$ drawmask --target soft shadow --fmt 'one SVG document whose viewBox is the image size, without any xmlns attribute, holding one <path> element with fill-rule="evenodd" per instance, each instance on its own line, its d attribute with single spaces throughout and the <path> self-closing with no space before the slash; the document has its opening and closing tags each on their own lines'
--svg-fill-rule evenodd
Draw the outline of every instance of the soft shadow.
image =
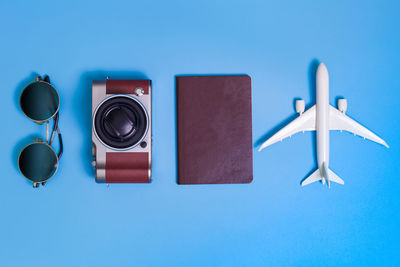
<svg viewBox="0 0 400 267">
<path fill-rule="evenodd" d="M 14 91 L 14 103 L 17 109 L 20 110 L 20 96 L 24 88 L 31 83 L 36 81 L 36 77 L 40 75 L 39 74 L 35 72 L 33 72 L 26 77 L 26 78 L 19 82 Z"/>
<path fill-rule="evenodd" d="M 92 160 L 92 141 L 91 139 L 92 131 L 92 81 L 106 81 L 107 77 L 111 79 L 148 79 L 146 75 L 138 71 L 109 71 L 99 70 L 97 71 L 88 71 L 83 73 L 80 78 L 79 83 L 73 98 L 72 108 L 82 133 L 83 144 L 80 152 L 82 165 L 85 171 L 90 177 L 94 178 L 94 169 L 91 164 Z"/>
<path fill-rule="evenodd" d="M 308 74 L 308 78 L 310 98 L 310 103 L 306 104 L 306 110 L 316 104 L 316 75 L 318 67 L 320 63 L 317 59 L 314 59 L 310 62 L 307 74 Z M 271 137 L 277 132 L 297 117 L 298 116 L 295 112 L 294 114 L 287 118 L 262 136 L 255 142 L 254 147 L 258 147 L 267 140 Z M 314 159 L 317 158 L 316 139 L 315 131 L 311 136 L 312 140 L 312 144 L 314 148 L 313 153 Z M 315 171 L 318 166 L 315 160 L 314 170 L 313 168 L 302 181 Z M 300 98 L 294 98 L 293 104 L 295 109 L 296 100 L 300 100 Z"/>
<path fill-rule="evenodd" d="M 267 132 L 258 139 L 257 140 L 254 145 L 255 149 L 256 148 L 260 146 L 267 140 L 271 137 L 277 132 L 292 121 L 299 116 L 297 115 L 299 114 L 295 113 L 294 114 L 287 118 Z M 298 97 L 297 99 L 299 99 Z"/>
<path fill-rule="evenodd" d="M 24 138 L 15 145 L 12 152 L 11 159 L 12 164 L 14 168 L 17 172 L 19 172 L 18 163 L 18 159 L 19 155 L 23 148 L 31 143 L 33 143 L 35 138 L 41 138 L 39 135 L 35 134 L 31 134 Z M 36 81 L 36 77 L 40 75 L 36 72 L 32 72 L 32 73 L 18 83 L 14 91 L 14 93 L 13 100 L 16 108 L 21 111 L 21 115 L 23 116 L 23 114 L 21 110 L 20 109 L 20 96 L 25 87 L 31 83 Z M 27 183 L 29 183 L 28 181 L 27 179 Z"/>
<path fill-rule="evenodd" d="M 308 74 L 310 97 L 311 102 L 309 107 L 310 107 L 316 104 L 316 76 L 318 67 L 320 63 L 317 59 L 313 59 L 310 63 L 309 65 Z M 302 181 L 312 174 L 313 170 L 314 172 L 317 167 L 318 169 L 317 156 L 317 147 L 316 134 L 314 130 L 311 135 L 311 142 L 313 147 L 314 165 L 313 169 L 305 177 Z"/>
<path fill-rule="evenodd" d="M 19 155 L 23 149 L 24 148 L 30 144 L 35 142 L 35 139 L 43 139 L 40 135 L 36 134 L 31 134 L 26 137 L 22 139 L 15 145 L 13 149 L 11 158 L 12 164 L 17 172 L 19 172 L 18 161 Z M 32 184 L 31 182 L 26 179 L 26 181 L 28 184 Z M 22 174 L 21 175 L 23 178 Z"/>
<path fill-rule="evenodd" d="M 335 103 L 333 103 L 333 106 L 338 108 L 338 104 L 337 104 L 339 99 L 345 99 L 345 97 L 341 95 L 339 95 L 335 97 Z"/>
<path fill-rule="evenodd" d="M 308 72 L 309 91 L 310 95 L 310 103 L 306 104 L 306 110 L 313 106 L 316 102 L 316 73 L 320 62 L 314 58 L 309 65 Z M 293 120 L 299 116 L 295 113 L 283 121 L 260 137 L 254 144 L 255 148 L 260 146 L 277 132 Z M 296 100 L 302 100 L 298 97 L 295 97 L 293 101 L 293 107 L 295 112 L 295 106 Z M 315 133 L 312 136 L 312 143 L 314 147 L 316 143 L 315 138 Z M 314 157 L 315 155 L 316 149 L 314 152 Z"/>
<path fill-rule="evenodd" d="M 226 74 L 219 73 L 217 74 L 213 73 L 215 74 L 178 74 L 174 76 L 176 82 L 177 77 L 199 77 L 216 76 L 243 76 L 243 75 L 251 77 L 251 75 L 244 73 Z"/>
<path fill-rule="evenodd" d="M 308 70 L 308 75 L 309 89 L 311 106 L 315 104 L 316 104 L 316 76 L 318 67 L 320 63 L 321 62 L 316 59 L 314 59 L 310 62 Z"/>
<path fill-rule="evenodd" d="M 178 122 L 177 115 L 178 117 L 177 108 L 178 110 L 177 103 L 177 96 L 178 98 L 177 91 L 177 77 L 182 76 L 187 76 L 185 75 L 175 75 L 174 78 L 174 118 L 175 136 L 176 151 L 175 155 L 176 159 L 175 158 L 176 166 L 176 183 L 179 184 L 178 181 L 179 174 L 178 161 L 178 152 L 179 154 L 178 147 Z"/>
</svg>

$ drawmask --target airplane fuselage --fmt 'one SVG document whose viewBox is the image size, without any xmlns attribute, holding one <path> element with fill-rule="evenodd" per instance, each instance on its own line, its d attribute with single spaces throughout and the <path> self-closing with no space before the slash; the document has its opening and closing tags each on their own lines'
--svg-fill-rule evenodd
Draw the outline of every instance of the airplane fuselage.
<svg viewBox="0 0 400 267">
<path fill-rule="evenodd" d="M 329 107 L 329 77 L 327 69 L 325 65 L 321 64 L 318 68 L 317 72 L 316 83 L 316 128 L 317 150 L 317 156 L 318 168 L 321 170 L 329 168 Z M 325 165 L 323 169 L 323 165 Z"/>
</svg>

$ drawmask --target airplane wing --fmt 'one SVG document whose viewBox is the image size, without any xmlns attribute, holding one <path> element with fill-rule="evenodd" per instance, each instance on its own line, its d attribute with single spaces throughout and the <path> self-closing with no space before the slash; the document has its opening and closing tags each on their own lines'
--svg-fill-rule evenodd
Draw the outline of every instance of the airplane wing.
<svg viewBox="0 0 400 267">
<path fill-rule="evenodd" d="M 334 107 L 330 105 L 329 108 L 329 115 L 330 119 L 329 124 L 330 130 L 344 130 L 360 136 L 383 145 L 389 147 L 386 142 L 372 132 L 343 113 Z"/>
<path fill-rule="evenodd" d="M 282 140 L 295 134 L 299 132 L 310 131 L 315 131 L 315 126 L 316 116 L 315 105 L 314 105 L 291 122 L 263 143 L 259 149 L 259 151 L 268 146 Z"/>
</svg>

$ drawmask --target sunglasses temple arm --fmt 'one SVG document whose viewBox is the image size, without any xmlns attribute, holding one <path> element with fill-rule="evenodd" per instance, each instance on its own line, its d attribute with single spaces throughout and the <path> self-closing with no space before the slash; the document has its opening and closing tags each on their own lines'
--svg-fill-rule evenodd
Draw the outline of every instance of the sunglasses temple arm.
<svg viewBox="0 0 400 267">
<path fill-rule="evenodd" d="M 60 159 L 63 153 L 63 145 L 62 136 L 60 131 L 57 125 L 57 130 L 59 142 L 59 148 L 58 159 Z"/>
<path fill-rule="evenodd" d="M 48 83 L 50 84 L 50 79 L 48 75 L 46 75 L 43 80 Z"/>
<path fill-rule="evenodd" d="M 50 140 L 48 141 L 49 145 L 51 145 L 53 141 L 55 135 L 56 129 L 53 129 L 52 132 Z M 57 127 L 58 129 L 58 126 Z"/>
<path fill-rule="evenodd" d="M 56 130 L 58 134 L 59 144 L 59 148 L 58 159 L 60 159 L 63 153 L 63 145 L 62 136 L 60 131 L 58 125 L 59 114 L 58 113 L 53 117 L 54 120 L 54 124 L 51 137 L 49 141 L 49 145 L 51 145 L 53 141 Z"/>
<path fill-rule="evenodd" d="M 54 123 L 51 136 L 50 141 L 48 142 L 50 146 L 52 144 L 54 137 L 56 131 L 58 127 L 59 114 L 58 113 L 53 117 Z"/>
</svg>

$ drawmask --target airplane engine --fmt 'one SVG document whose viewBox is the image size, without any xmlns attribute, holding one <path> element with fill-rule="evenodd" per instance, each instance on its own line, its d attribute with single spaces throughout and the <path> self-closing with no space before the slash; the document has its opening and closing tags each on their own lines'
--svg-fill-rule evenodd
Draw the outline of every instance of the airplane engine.
<svg viewBox="0 0 400 267">
<path fill-rule="evenodd" d="M 305 101 L 303 100 L 296 100 L 295 104 L 296 112 L 300 114 L 302 114 L 305 110 Z"/>
<path fill-rule="evenodd" d="M 338 99 L 338 110 L 342 112 L 343 113 L 345 113 L 347 110 L 347 100 L 345 99 Z"/>
</svg>

